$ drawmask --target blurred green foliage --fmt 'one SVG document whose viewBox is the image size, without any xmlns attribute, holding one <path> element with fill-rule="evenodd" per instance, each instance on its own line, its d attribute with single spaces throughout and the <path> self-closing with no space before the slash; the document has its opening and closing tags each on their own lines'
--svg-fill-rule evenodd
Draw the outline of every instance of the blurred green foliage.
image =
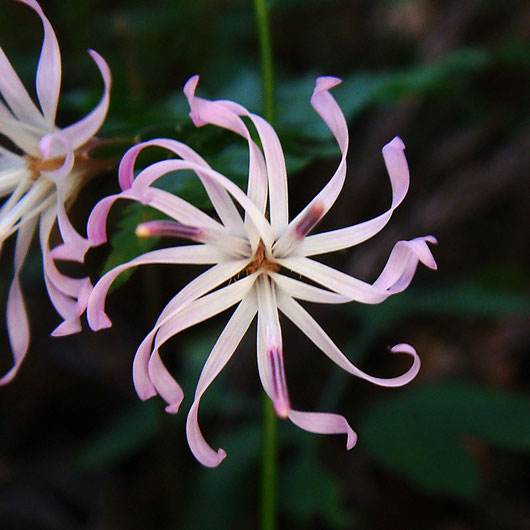
<svg viewBox="0 0 530 530">
<path fill-rule="evenodd" d="M 291 186 L 296 190 L 303 170 L 310 177 L 314 163 L 338 158 L 338 150 L 328 130 L 309 104 L 315 78 L 321 74 L 339 75 L 345 81 L 332 92 L 358 135 L 370 136 L 377 125 L 378 111 L 413 102 L 423 105 L 410 128 L 410 140 L 433 152 L 442 137 L 450 138 L 475 127 L 483 133 L 478 148 L 464 153 L 484 163 L 470 193 L 482 192 L 482 176 L 490 161 L 483 153 L 494 152 L 527 127 L 528 108 L 522 104 L 527 94 L 530 50 L 516 29 L 525 12 L 516 2 L 352 2 L 340 0 L 271 0 L 278 73 L 277 129 L 285 151 Z M 248 0 L 158 1 L 148 5 L 142 0 L 94 2 L 46 2 L 46 11 L 57 32 L 63 58 L 63 90 L 59 106 L 59 124 L 71 123 L 90 110 L 101 96 L 101 81 L 85 50 L 93 47 L 109 61 L 113 75 L 112 106 L 101 136 L 121 139 L 100 155 L 117 161 L 128 144 L 163 136 L 185 141 L 205 157 L 213 167 L 244 187 L 249 166 L 246 144 L 211 127 L 195 130 L 188 117 L 188 108 L 181 89 L 188 76 L 201 73 L 200 96 L 232 99 L 259 113 L 262 105 L 253 14 Z M 378 402 L 361 413 L 359 446 L 352 453 L 339 456 L 341 464 L 333 470 L 333 460 L 323 449 L 324 439 L 281 425 L 281 515 L 288 528 L 350 528 L 361 524 L 364 484 L 375 489 L 371 465 L 362 477 L 362 488 L 352 489 L 350 462 L 367 456 L 381 471 L 415 486 L 422 506 L 432 497 L 455 499 L 466 506 L 477 504 L 487 484 L 481 457 L 490 450 L 512 454 L 529 451 L 528 399 L 519 392 L 494 390 L 468 376 L 458 381 L 424 381 L 420 386 L 390 394 L 377 394 Z M 91 476 L 116 473 L 143 456 L 159 477 L 167 471 L 182 487 L 167 503 L 181 513 L 165 528 L 253 528 L 260 452 L 259 399 L 238 394 L 220 377 L 206 395 L 200 410 L 207 426 L 217 417 L 223 427 L 211 435 L 212 446 L 226 448 L 229 458 L 215 471 L 202 468 L 181 453 L 183 469 L 173 469 L 170 457 L 177 439 L 184 438 L 184 418 L 200 371 L 219 331 L 208 327 L 179 345 L 178 377 L 187 395 L 178 418 L 167 418 L 160 402 L 135 403 L 122 398 L 121 408 L 94 412 L 96 428 L 78 446 L 75 467 Z M 435 287 L 416 286 L 378 306 L 350 305 L 330 311 L 350 332 L 344 350 L 352 361 L 363 364 L 369 354 L 403 325 L 418 327 L 425 320 L 438 323 L 439 333 L 462 322 L 487 326 L 524 319 L 529 313 L 527 270 L 517 265 L 523 245 L 502 249 L 521 223 L 508 201 L 495 203 L 488 210 L 470 214 L 471 220 L 446 235 L 451 244 L 464 249 L 453 269 L 440 271 Z M 42 33 L 39 20 L 22 5 L 1 3 L 0 42 L 27 86 L 32 86 Z M 111 212 L 109 253 L 103 271 L 131 259 L 163 242 L 158 239 L 142 240 L 135 237 L 135 226 L 159 214 L 136 203 L 118 203 Z M 350 397 L 351 377 L 337 370 L 330 373 L 316 397 L 319 410 L 338 410 Z M 159 185 L 208 210 L 210 206 L 193 175 L 181 172 L 167 176 Z M 462 160 L 445 154 L 436 178 L 450 180 Z M 398 32 L 384 16 L 409 4 L 414 7 Z M 470 258 L 470 240 L 485 233 L 491 254 Z M 461 36 L 436 54 L 424 44 L 438 30 L 439 40 Z M 98 182 L 99 197 L 119 190 L 114 172 Z M 32 252 L 25 271 L 36 283 L 40 254 Z M 153 149 L 140 160 L 139 169 L 167 154 Z M 426 169 L 413 182 L 433 189 L 435 180 Z M 130 512 L 129 484 L 123 483 L 125 505 L 116 520 Z M 160 492 L 141 490 L 152 522 L 152 498 Z M 30 437 L 20 428 L 7 442 L 13 446 Z M 504 4 L 513 18 L 495 16 Z M 160 440 L 169 440 L 167 454 L 160 455 Z M 458 522 L 436 520 L 436 524 L 457 527 Z M 460 528 L 486 528 L 483 518 L 477 524 Z M 354 415 L 359 404 L 355 398 L 348 414 Z M 303 365 L 298 376 L 303 378 L 311 368 Z M 2 481 L 10 469 L 1 462 Z M 508 152 L 508 162 L 517 157 L 517 149 Z M 510 513 L 518 507 L 504 499 Z M 465 277 L 459 266 L 474 271 Z M 382 510 L 376 494 L 375 511 Z M 496 180 L 506 177 L 502 167 Z M 141 475 L 130 481 L 143 484 Z M 127 281 L 124 273 L 116 285 Z M 516 527 L 498 523 L 497 528 Z"/>
<path fill-rule="evenodd" d="M 477 500 L 482 491 L 480 471 L 477 462 L 481 442 L 502 449 L 521 451 L 530 451 L 530 401 L 527 397 L 507 392 L 496 391 L 467 382 L 446 382 L 427 385 L 385 400 L 369 408 L 359 430 L 367 451 L 381 464 L 409 480 L 424 491 L 452 496 L 467 501 Z"/>
</svg>

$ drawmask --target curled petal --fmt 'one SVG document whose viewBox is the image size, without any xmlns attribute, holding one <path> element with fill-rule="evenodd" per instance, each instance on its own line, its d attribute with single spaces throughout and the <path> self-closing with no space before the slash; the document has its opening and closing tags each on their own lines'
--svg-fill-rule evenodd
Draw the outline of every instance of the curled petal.
<svg viewBox="0 0 530 530">
<path fill-rule="evenodd" d="M 407 241 L 401 241 L 397 242 L 392 251 L 385 267 L 380 275 L 373 285 L 378 288 L 387 290 L 392 293 L 400 292 L 407 288 L 413 277 L 419 261 L 435 271 L 437 267 L 436 263 L 427 243 L 436 244 L 437 240 L 432 236 L 426 236 Z"/>
<path fill-rule="evenodd" d="M 39 147 L 43 157 L 47 159 L 59 157 L 64 157 L 61 166 L 55 170 L 41 171 L 41 174 L 53 181 L 57 183 L 72 171 L 74 163 L 74 154 L 72 146 L 68 140 L 63 134 L 61 130 L 56 132 L 47 134 L 40 139 L 39 143 Z"/>
<path fill-rule="evenodd" d="M 204 366 L 197 385 L 194 401 L 189 411 L 186 424 L 186 430 L 189 446 L 197 460 L 207 467 L 216 467 L 227 455 L 222 448 L 215 452 L 205 441 L 198 424 L 198 409 L 201 397 L 209 386 L 228 362 L 248 329 L 256 314 L 257 310 L 255 296 L 249 295 L 240 303 L 219 337 Z"/>
<path fill-rule="evenodd" d="M 160 327 L 180 312 L 186 309 L 191 303 L 234 276 L 246 265 L 246 261 L 238 261 L 227 264 L 219 264 L 209 269 L 184 287 L 166 306 L 160 315 L 154 327 L 143 340 L 136 353 L 133 365 L 133 382 L 140 399 L 145 400 L 153 396 L 157 393 L 150 379 L 148 371 L 148 363 L 153 341 Z"/>
<path fill-rule="evenodd" d="M 289 413 L 289 419 L 297 426 L 309 432 L 320 434 L 347 434 L 347 442 L 346 446 L 348 450 L 353 448 L 357 441 L 357 436 L 345 418 L 341 415 L 330 413 L 306 412 L 291 410 Z"/>
<path fill-rule="evenodd" d="M 407 194 L 410 178 L 409 171 L 404 151 L 405 147 L 400 137 L 396 137 L 383 147 L 383 154 L 392 189 L 392 204 L 386 212 L 370 220 L 345 228 L 309 236 L 303 240 L 297 248 L 297 253 L 307 256 L 320 254 L 348 248 L 363 242 L 377 234 L 389 221 L 394 211 L 401 203 Z"/>
<path fill-rule="evenodd" d="M 257 207 L 238 186 L 221 174 L 208 167 L 205 167 L 192 161 L 184 160 L 167 160 L 156 164 L 156 169 L 146 168 L 134 181 L 131 187 L 137 195 L 142 196 L 153 181 L 165 174 L 173 171 L 186 170 L 192 170 L 199 174 L 203 175 L 203 182 L 211 181 L 228 192 L 241 206 L 248 214 L 257 228 L 263 240 L 266 245 L 272 245 L 273 235 L 270 225 L 262 213 Z M 181 146 L 179 142 L 171 140 L 164 140 L 162 145 L 158 140 L 135 146 L 136 149 L 142 146 L 152 145 L 173 146 L 175 150 Z M 122 161 L 125 168 L 130 164 L 130 160 L 125 160 L 128 154 L 133 153 L 130 149 Z M 164 173 L 158 168 L 164 167 Z"/>
<path fill-rule="evenodd" d="M 41 221 L 39 227 L 40 242 L 43 258 L 44 277 L 47 290 L 53 305 L 64 321 L 51 335 L 56 336 L 61 336 L 76 333 L 81 331 L 80 317 L 86 306 L 86 299 L 91 287 L 90 280 L 86 278 L 78 279 L 68 277 L 58 271 L 51 256 L 49 245 L 50 234 L 56 218 L 56 211 L 51 207 L 41 215 Z"/>
<path fill-rule="evenodd" d="M 325 215 L 334 203 L 343 186 L 346 174 L 346 156 L 348 148 L 349 139 L 346 121 L 342 112 L 329 90 L 341 82 L 338 78 L 330 77 L 322 77 L 317 79 L 316 85 L 311 100 L 311 104 L 329 127 L 338 143 L 341 153 L 341 160 L 334 174 L 327 184 L 303 210 L 290 222 L 287 230 L 274 245 L 275 255 L 281 257 L 286 255 L 294 245 L 299 243 L 302 238 L 300 236 L 302 227 L 303 236 Z"/>
<path fill-rule="evenodd" d="M 184 93 L 188 100 L 191 109 L 190 116 L 195 125 L 199 127 L 208 123 L 233 131 L 247 140 L 249 148 L 249 169 L 247 195 L 263 214 L 265 212 L 267 196 L 267 170 L 262 153 L 252 138 L 248 129 L 238 113 L 228 106 L 230 102 L 220 101 L 211 101 L 194 96 L 199 76 L 194 76 L 189 79 L 184 88 Z M 248 215 L 245 215 L 245 223 L 253 249 L 257 246 L 259 238 L 254 226 L 249 221 Z"/>
<path fill-rule="evenodd" d="M 127 269 L 141 265 L 157 263 L 162 264 L 203 264 L 216 263 L 221 257 L 218 251 L 213 247 L 205 245 L 191 245 L 157 250 L 146 253 L 126 263 L 116 267 L 104 275 L 98 282 L 94 288 L 89 299 L 87 307 L 87 316 L 90 327 L 95 331 L 105 328 L 110 327 L 112 323 L 104 311 L 106 296 L 111 285 L 118 276 Z"/>
<path fill-rule="evenodd" d="M 143 402 L 157 395 L 157 391 L 150 378 L 149 371 L 149 360 L 151 353 L 151 347 L 153 336 L 150 334 L 144 338 L 144 339 L 138 348 L 135 355 L 133 363 L 133 383 L 138 396 Z"/>
<path fill-rule="evenodd" d="M 173 414 L 177 413 L 184 396 L 182 389 L 167 370 L 163 363 L 157 350 L 155 350 L 150 357 L 148 365 L 149 378 L 157 392 L 168 404 L 165 410 L 169 413 Z"/>
<path fill-rule="evenodd" d="M 43 25 L 44 33 L 44 37 L 41 52 L 37 69 L 36 82 L 37 95 L 46 121 L 50 130 L 53 128 L 56 114 L 61 82 L 61 63 L 59 47 L 54 31 L 49 21 L 44 14 L 38 3 L 34 0 L 18 0 L 32 8 L 40 17 Z"/>
<path fill-rule="evenodd" d="M 286 412 L 285 418 L 288 417 L 295 425 L 308 431 L 320 434 L 347 434 L 347 450 L 351 449 L 356 444 L 357 436 L 348 423 L 345 418 L 339 415 L 330 413 L 304 412 L 289 408 Z M 261 316 L 258 316 L 257 347 L 258 369 L 261 382 L 266 393 L 272 400 L 274 397 L 274 384 L 270 368 L 270 364 L 267 360 L 267 353 L 266 338 L 264 332 L 264 325 Z"/>
<path fill-rule="evenodd" d="M 353 300 L 369 304 L 376 304 L 382 302 L 390 296 L 404 290 L 410 283 L 420 261 L 430 268 L 436 268 L 433 256 L 426 243 L 436 243 L 436 239 L 432 236 L 427 236 L 408 241 L 398 241 L 392 251 L 386 265 L 378 279 L 372 284 L 359 280 L 328 266 L 305 257 L 290 257 L 277 260 L 279 264 L 297 273 L 301 274 L 327 288 Z"/>
<path fill-rule="evenodd" d="M 104 93 L 98 105 L 84 118 L 77 122 L 63 129 L 62 132 L 68 139 L 75 150 L 84 144 L 94 136 L 101 127 L 105 119 L 109 106 L 110 100 L 111 78 L 110 70 L 107 63 L 98 53 L 93 50 L 89 50 L 88 52 L 96 64 L 101 74 L 104 84 Z"/>
<path fill-rule="evenodd" d="M 14 269 L 14 275 L 8 294 L 6 317 L 8 334 L 12 352 L 14 363 L 13 367 L 5 374 L 0 379 L 0 385 L 6 384 L 12 380 L 17 373 L 28 350 L 30 337 L 29 325 L 22 292 L 19 279 L 20 272 L 29 248 L 34 231 L 36 226 L 37 218 L 33 218 L 22 223 L 18 231 L 15 250 Z"/>
<path fill-rule="evenodd" d="M 51 130 L 44 118 L 31 99 L 5 54 L 0 47 L 0 91 L 10 109 L 15 117 L 22 122 L 29 124 L 41 130 Z M 43 44 L 43 50 L 45 43 L 50 44 L 50 38 L 54 38 L 53 31 L 37 2 L 30 0 L 19 0 L 29 6 L 37 12 L 43 21 L 45 32 L 45 38 Z M 48 39 L 46 39 L 46 32 L 48 32 Z M 59 81 L 60 79 L 60 69 L 59 71 Z"/>
<path fill-rule="evenodd" d="M 185 85 L 184 92 L 187 98 L 191 109 L 190 116 L 197 127 L 210 123 L 231 130 L 247 139 L 250 151 L 250 169 L 257 169 L 256 174 L 253 170 L 249 176 L 249 192 L 249 197 L 257 201 L 256 205 L 261 209 L 266 199 L 265 177 L 265 170 L 268 177 L 271 225 L 275 234 L 279 234 L 287 226 L 288 220 L 287 178 L 284 157 L 280 142 L 272 126 L 262 118 L 250 112 L 242 106 L 230 101 L 210 101 L 194 96 L 199 77 L 194 75 Z M 266 167 L 263 167 L 263 158 L 250 137 L 248 130 L 239 116 L 248 117 L 253 123 L 258 133 L 264 152 L 264 162 Z"/>
<path fill-rule="evenodd" d="M 98 246 L 103 244 L 107 241 L 106 224 L 107 219 L 110 209 L 116 200 L 121 199 L 137 200 L 136 196 L 128 190 L 118 194 L 110 195 L 100 200 L 93 209 L 90 214 L 87 225 L 87 235 L 91 246 Z"/>
<path fill-rule="evenodd" d="M 52 258 L 56 259 L 72 261 L 83 263 L 85 254 L 90 247 L 90 242 L 79 234 L 72 225 L 66 213 L 65 204 L 66 199 L 63 195 L 62 191 L 59 186 L 57 193 L 57 216 L 58 224 L 63 244 L 59 245 L 53 249 L 51 254 Z"/>
<path fill-rule="evenodd" d="M 126 152 L 119 166 L 119 181 L 123 191 L 132 186 L 134 181 L 134 167 L 137 156 L 145 147 L 156 146 L 167 149 L 192 165 L 184 168 L 193 170 L 201 182 L 213 206 L 225 226 L 237 231 L 242 227 L 242 221 L 238 211 L 229 195 L 225 186 L 218 182 L 216 178 L 211 179 L 211 169 L 207 162 L 188 146 L 175 140 L 155 139 L 132 147 Z"/>
<path fill-rule="evenodd" d="M 417 374 L 421 365 L 419 357 L 414 349 L 410 345 L 401 344 L 394 347 L 391 351 L 395 353 L 405 353 L 413 357 L 413 363 L 407 372 L 400 376 L 392 378 L 380 378 L 371 376 L 362 371 L 352 364 L 334 343 L 331 339 L 305 309 L 288 295 L 282 293 L 278 293 L 278 304 L 280 309 L 313 343 L 334 362 L 340 367 L 351 374 L 361 378 L 377 385 L 387 387 L 396 387 L 405 385 L 413 379 Z"/>
</svg>

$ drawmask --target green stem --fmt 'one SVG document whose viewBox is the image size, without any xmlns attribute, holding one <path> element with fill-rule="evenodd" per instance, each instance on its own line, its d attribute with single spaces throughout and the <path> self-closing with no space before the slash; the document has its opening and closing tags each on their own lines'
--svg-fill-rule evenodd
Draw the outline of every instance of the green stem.
<svg viewBox="0 0 530 530">
<path fill-rule="evenodd" d="M 276 415 L 271 401 L 265 393 L 263 399 L 263 442 L 261 488 L 261 526 L 262 530 L 274 530 L 276 527 L 276 506 L 277 498 L 276 494 L 277 472 L 277 424 Z"/>
<path fill-rule="evenodd" d="M 271 400 L 264 393 L 263 406 L 263 442 L 261 482 L 261 530 L 276 530 L 277 508 L 277 423 L 275 412 Z M 275 91 L 273 57 L 270 30 L 269 13 L 267 0 L 254 0 L 254 4 L 259 40 L 263 96 L 264 100 L 263 111 L 263 117 L 273 125 L 275 117 Z"/>
<path fill-rule="evenodd" d="M 264 98 L 264 106 L 263 111 L 264 117 L 269 123 L 273 124 L 275 116 L 274 108 L 275 106 L 275 88 L 272 47 L 271 41 L 269 15 L 267 4 L 268 0 L 254 0 L 254 3 L 259 40 L 263 94 Z"/>
</svg>

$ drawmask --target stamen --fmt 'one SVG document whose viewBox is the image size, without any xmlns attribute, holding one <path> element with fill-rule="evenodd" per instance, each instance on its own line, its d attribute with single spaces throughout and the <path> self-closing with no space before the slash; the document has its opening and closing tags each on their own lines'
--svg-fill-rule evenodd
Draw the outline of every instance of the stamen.
<svg viewBox="0 0 530 530">
<path fill-rule="evenodd" d="M 306 236 L 322 218 L 324 213 L 324 204 L 320 201 L 315 201 L 311 206 L 294 225 L 289 228 L 278 240 L 273 247 L 273 255 L 278 258 L 285 257 L 292 249 L 297 244 L 306 237 Z"/>
</svg>

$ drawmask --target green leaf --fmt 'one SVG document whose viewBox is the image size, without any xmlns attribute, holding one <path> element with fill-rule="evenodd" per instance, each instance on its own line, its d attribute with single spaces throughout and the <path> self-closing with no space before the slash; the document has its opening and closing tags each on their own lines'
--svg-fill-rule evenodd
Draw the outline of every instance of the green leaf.
<svg viewBox="0 0 530 530">
<path fill-rule="evenodd" d="M 155 237 L 147 238 L 136 237 L 135 230 L 140 223 L 159 218 L 159 213 L 138 203 L 134 203 L 127 206 L 124 214 L 118 222 L 117 230 L 112 233 L 110 240 L 111 249 L 104 265 L 102 273 L 103 274 L 115 267 L 129 261 L 134 258 L 152 249 L 160 239 Z M 111 291 L 124 284 L 136 269 L 129 269 L 122 273 L 112 284 Z"/>
<path fill-rule="evenodd" d="M 480 473 L 469 443 L 474 438 L 499 448 L 524 451 L 530 450 L 530 402 L 526 397 L 495 391 L 469 383 L 451 382 L 422 387 L 383 401 L 371 408 L 360 425 L 359 434 L 360 443 L 380 464 L 401 475 L 420 488 L 433 493 L 440 493 L 469 501 L 475 500 L 480 493 L 481 483 Z"/>
<path fill-rule="evenodd" d="M 325 528 L 352 528 L 352 521 L 350 515 L 342 504 L 338 480 L 323 469 L 308 451 L 303 451 L 281 471 L 280 482 L 280 498 L 284 511 L 298 522 L 303 522 L 313 516 L 320 516 L 322 520 L 326 522 Z"/>
</svg>

